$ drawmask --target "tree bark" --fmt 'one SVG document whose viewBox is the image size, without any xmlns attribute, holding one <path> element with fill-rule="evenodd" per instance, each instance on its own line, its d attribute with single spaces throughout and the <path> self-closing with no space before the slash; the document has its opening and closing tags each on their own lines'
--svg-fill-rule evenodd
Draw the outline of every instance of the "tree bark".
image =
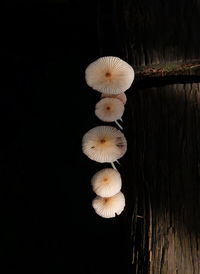
<svg viewBox="0 0 200 274">
<path fill-rule="evenodd" d="M 126 155 L 121 159 L 122 166 L 121 170 L 123 182 L 123 188 L 126 198 L 126 209 L 123 215 L 125 220 L 130 238 L 129 246 L 130 250 L 129 261 L 132 265 L 130 273 L 161 273 L 200 274 L 200 268 L 200 160 L 200 80 L 199 76 L 200 44 L 200 36 L 198 36 L 198 27 L 200 23 L 200 2 L 183 0 L 171 1 L 155 1 L 151 0 L 133 1 L 114 0 L 106 4 L 100 0 L 99 7 L 99 26 L 101 55 L 116 55 L 125 60 L 135 68 L 136 78 L 131 88 L 126 93 L 128 98 L 124 117 L 124 132 L 128 142 L 128 149 Z"/>
</svg>

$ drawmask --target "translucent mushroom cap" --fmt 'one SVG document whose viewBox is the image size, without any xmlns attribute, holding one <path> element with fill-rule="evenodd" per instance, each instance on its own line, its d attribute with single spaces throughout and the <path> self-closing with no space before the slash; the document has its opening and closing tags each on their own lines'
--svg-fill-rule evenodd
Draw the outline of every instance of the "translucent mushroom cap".
<svg viewBox="0 0 200 274">
<path fill-rule="evenodd" d="M 102 93 L 111 94 L 119 94 L 124 92 L 129 89 L 134 79 L 134 71 L 132 67 L 128 63 L 117 57 L 111 56 L 105 56 L 107 57 L 102 57 L 93 62 L 86 68 L 85 73 L 85 78 L 88 85 L 92 88 Z"/>
<path fill-rule="evenodd" d="M 106 168 L 104 169 L 103 169 L 94 174 L 91 180 L 91 183 L 93 191 L 99 196 L 104 197 L 110 197 L 118 193 L 121 189 L 122 183 L 120 173 L 116 170 L 112 168 Z"/>
<path fill-rule="evenodd" d="M 101 120 L 107 122 L 112 122 L 117 120 L 121 118 L 124 112 L 124 104 L 119 100 L 115 98 L 103 98 L 96 104 L 95 109 L 95 115 Z"/>
<path fill-rule="evenodd" d="M 127 100 L 126 94 L 124 92 L 120 94 L 115 94 L 117 95 L 113 94 L 108 94 L 102 93 L 101 98 L 116 98 L 122 101 L 124 105 L 126 104 Z"/>
<path fill-rule="evenodd" d="M 100 216 L 104 218 L 112 218 L 116 216 L 117 215 L 115 214 L 120 215 L 123 210 L 125 206 L 125 198 L 122 192 L 120 192 L 109 198 L 105 198 L 98 196 L 95 197 L 92 202 L 92 205 L 96 213 Z"/>
<path fill-rule="evenodd" d="M 127 149 L 127 142 L 125 137 L 123 133 L 119 130 L 114 127 L 110 126 L 98 126 L 93 128 L 86 133 L 84 135 L 82 139 L 82 150 L 84 154 L 88 156 L 88 158 L 97 162 L 103 163 L 107 162 L 109 163 L 113 162 L 122 157 L 125 153 Z"/>
</svg>

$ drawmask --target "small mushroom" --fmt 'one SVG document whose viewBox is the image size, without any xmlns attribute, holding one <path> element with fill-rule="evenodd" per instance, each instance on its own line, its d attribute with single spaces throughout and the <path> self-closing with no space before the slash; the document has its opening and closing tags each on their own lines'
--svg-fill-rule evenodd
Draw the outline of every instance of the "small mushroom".
<svg viewBox="0 0 200 274">
<path fill-rule="evenodd" d="M 113 98 L 103 98 L 96 104 L 95 109 L 95 115 L 101 120 L 105 122 L 114 122 L 118 125 L 121 130 L 122 128 L 122 126 L 116 121 L 119 120 L 120 120 L 124 112 L 124 105 L 119 99 Z"/>
<path fill-rule="evenodd" d="M 117 95 L 113 94 L 107 94 L 103 93 L 101 94 L 101 98 L 116 98 L 123 102 L 124 106 L 126 104 L 127 100 L 126 94 L 124 92 L 120 94 L 115 94 Z"/>
<path fill-rule="evenodd" d="M 114 127 L 110 126 L 98 126 L 93 128 L 86 133 L 84 135 L 82 139 L 82 150 L 85 155 L 92 160 L 97 161 L 95 162 L 105 163 L 105 162 L 113 164 L 113 162 L 120 158 L 126 153 L 127 147 L 127 142 L 125 137 L 123 133 L 119 130 Z"/>
<path fill-rule="evenodd" d="M 92 88 L 102 93 L 109 94 L 119 94 L 124 92 L 129 89 L 134 79 L 134 71 L 132 67 L 128 63 L 117 57 L 111 56 L 105 56 L 107 57 L 102 57 L 93 62 L 86 68 L 85 73 L 85 78 L 88 85 Z"/>
<path fill-rule="evenodd" d="M 116 170 L 112 168 L 106 168 L 104 169 L 103 169 L 94 174 L 91 180 L 91 183 L 93 191 L 99 196 L 104 197 L 110 197 L 118 193 L 121 189 L 122 183 L 120 173 Z"/>
<path fill-rule="evenodd" d="M 106 198 L 105 198 L 98 196 L 95 197 L 92 202 L 92 205 L 96 213 L 100 216 L 104 218 L 112 218 L 116 216 L 117 215 L 115 214 L 120 215 L 123 210 L 125 206 L 125 198 L 122 192 L 119 192 L 113 196 Z"/>
</svg>

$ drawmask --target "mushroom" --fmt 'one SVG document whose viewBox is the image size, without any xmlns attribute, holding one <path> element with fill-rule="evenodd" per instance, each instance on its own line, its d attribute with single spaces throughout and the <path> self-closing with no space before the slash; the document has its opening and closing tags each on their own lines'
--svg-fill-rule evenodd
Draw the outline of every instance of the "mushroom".
<svg viewBox="0 0 200 274">
<path fill-rule="evenodd" d="M 91 180 L 91 183 L 93 191 L 99 196 L 104 197 L 110 197 L 118 193 L 121 189 L 122 183 L 120 173 L 116 170 L 112 168 L 106 168 L 104 169 L 103 169 L 94 174 Z"/>
<path fill-rule="evenodd" d="M 98 126 L 93 128 L 86 133 L 84 135 L 82 139 L 82 150 L 85 155 L 92 160 L 102 163 L 108 162 L 109 163 L 116 169 L 113 162 L 122 157 L 125 153 L 127 149 L 127 142 L 125 137 L 123 133 L 119 130 L 114 127 L 110 126 Z"/>
<path fill-rule="evenodd" d="M 118 125 L 120 129 L 123 129 L 121 125 L 116 121 L 120 119 L 121 119 L 122 116 L 124 112 L 124 105 L 119 99 L 113 98 L 103 98 L 96 104 L 95 109 L 95 115 L 101 120 L 105 122 L 113 122 L 113 121 Z"/>
<path fill-rule="evenodd" d="M 87 67 L 85 71 L 85 75 L 86 83 L 92 88 L 102 93 L 109 94 L 119 94 L 124 92 L 129 89 L 134 79 L 134 71 L 132 67 L 128 63 L 117 57 L 111 56 L 105 56 L 107 57 L 102 57 L 93 62 Z"/>
<path fill-rule="evenodd" d="M 92 203 L 92 205 L 96 213 L 100 216 L 104 218 L 112 218 L 116 216 L 117 215 L 115 214 L 120 215 L 123 210 L 125 206 L 125 198 L 122 192 L 118 192 L 118 193 L 112 196 L 107 198 L 105 197 L 96 196 L 93 200 Z"/>
<path fill-rule="evenodd" d="M 117 95 L 113 94 L 107 94 L 103 93 L 101 94 L 101 98 L 116 98 L 123 102 L 124 106 L 126 104 L 127 100 L 126 94 L 124 92 L 120 94 L 115 94 Z"/>
</svg>

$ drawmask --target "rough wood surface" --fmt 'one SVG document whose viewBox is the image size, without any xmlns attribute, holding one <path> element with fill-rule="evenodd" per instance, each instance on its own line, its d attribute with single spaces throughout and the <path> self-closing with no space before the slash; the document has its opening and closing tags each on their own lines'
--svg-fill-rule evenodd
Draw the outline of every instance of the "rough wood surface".
<svg viewBox="0 0 200 274">
<path fill-rule="evenodd" d="M 136 80 L 127 94 L 128 99 L 124 116 L 124 130 L 128 143 L 128 151 L 121 161 L 122 165 L 123 187 L 127 202 L 127 206 L 123 216 L 130 236 L 129 260 L 132 265 L 129 273 L 175 274 L 200 274 L 200 268 L 200 160 L 200 88 L 199 79 L 200 39 L 197 35 L 200 22 L 200 2 L 196 0 L 157 1 L 132 1 L 112 0 L 107 5 L 101 1 L 99 5 L 99 28 L 100 36 L 99 43 L 102 55 L 116 55 L 129 62 L 134 68 L 136 72 Z M 159 81 L 153 81 L 156 76 Z M 167 80 L 160 81 L 163 77 Z"/>
<path fill-rule="evenodd" d="M 128 139 L 129 148 L 124 163 L 126 166 L 127 186 L 127 204 L 131 207 L 131 188 L 128 184 L 135 184 L 138 198 L 135 201 L 133 214 L 135 219 L 132 225 L 134 263 L 136 263 L 136 270 L 140 264 L 141 270 L 135 273 L 145 273 L 145 266 L 141 263 L 148 264 L 148 261 L 135 255 L 135 249 L 142 254 L 146 254 L 150 261 L 149 268 L 152 273 L 200 273 L 200 255 L 199 251 L 200 239 L 200 213 L 199 209 L 200 203 L 200 180 L 199 176 L 200 152 L 200 84 L 178 84 L 155 88 L 134 90 L 134 97 L 130 92 L 128 95 L 128 104 L 126 113 L 124 118 L 125 124 L 125 134 Z M 147 241 L 140 247 L 134 238 L 139 237 L 140 241 Z M 149 241 L 149 254 L 147 255 L 147 243 Z M 137 215 L 142 215 L 144 219 L 137 218 Z M 140 228 L 138 228 L 138 222 L 140 222 Z M 148 196 L 150 199 L 150 207 L 149 202 Z"/>
<path fill-rule="evenodd" d="M 200 4 L 199 0 L 193 0 L 189 1 L 183 0 L 170 1 L 154 0 L 143 0 L 139 1 L 133 0 L 131 1 L 115 0 L 117 18 L 119 23 L 120 35 L 122 35 L 125 50 L 130 59 L 131 63 L 135 66 L 154 64 L 158 64 L 168 62 L 184 62 L 199 59 L 200 49 L 199 47 L 200 39 L 197 35 L 200 21 Z"/>
</svg>

